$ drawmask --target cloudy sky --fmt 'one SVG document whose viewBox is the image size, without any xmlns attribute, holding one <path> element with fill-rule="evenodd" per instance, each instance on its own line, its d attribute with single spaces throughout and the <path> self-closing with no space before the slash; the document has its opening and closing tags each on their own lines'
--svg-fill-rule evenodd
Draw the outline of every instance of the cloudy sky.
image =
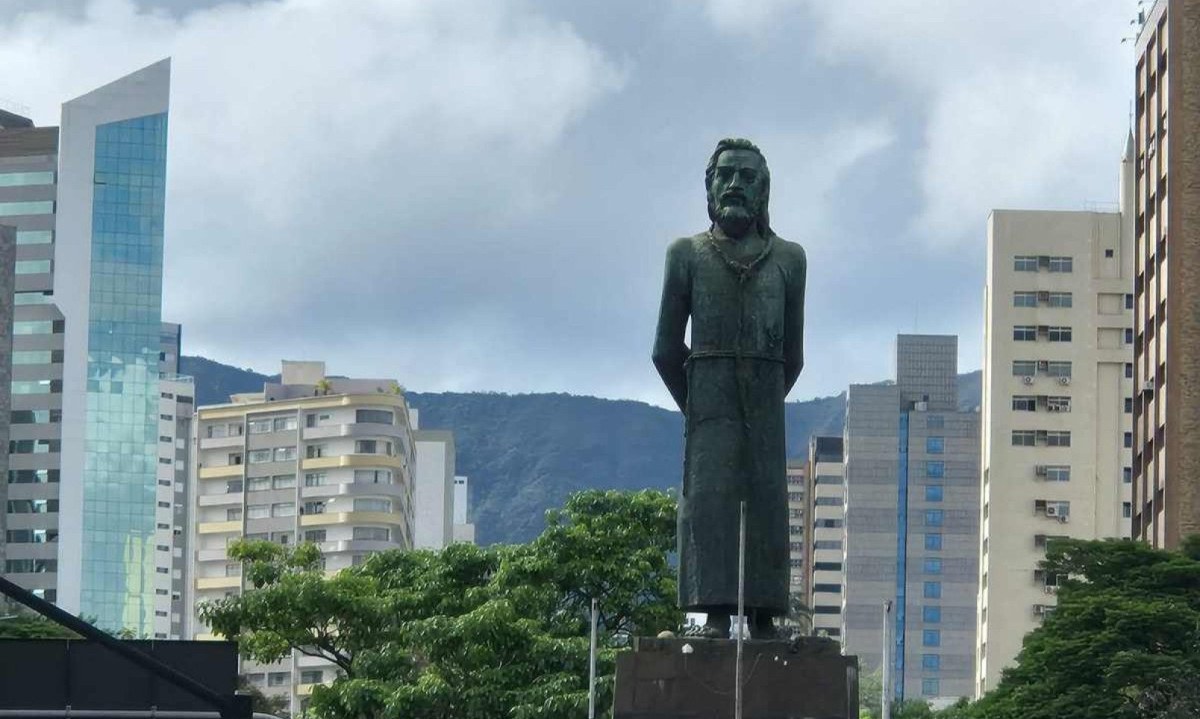
<svg viewBox="0 0 1200 719">
<path fill-rule="evenodd" d="M 1117 165 L 1128 125 L 1132 51 L 1125 43 L 1136 0 L 560 0 L 283 0 L 230 2 L 167 0 L 0 0 L 0 102 L 25 106 L 38 124 L 57 125 L 60 103 L 168 55 L 173 58 L 164 318 L 184 323 L 185 352 L 272 372 L 280 359 L 326 359 L 331 373 L 396 378 L 413 390 L 559 391 L 669 403 L 648 361 L 666 244 L 706 228 L 702 168 L 716 140 L 729 134 L 753 138 L 766 153 L 772 172 L 772 226 L 809 252 L 807 366 L 792 396 L 799 400 L 890 376 L 896 332 L 958 333 L 961 370 L 979 367 L 986 216 L 990 208 L 1095 209 L 1115 202 Z"/>
</svg>

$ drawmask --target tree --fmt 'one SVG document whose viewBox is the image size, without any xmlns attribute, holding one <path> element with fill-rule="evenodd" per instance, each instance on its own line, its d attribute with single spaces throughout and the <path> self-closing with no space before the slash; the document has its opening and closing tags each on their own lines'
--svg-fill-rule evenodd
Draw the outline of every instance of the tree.
<svg viewBox="0 0 1200 719">
<path fill-rule="evenodd" d="M 859 713 L 860 719 L 879 719 L 882 715 L 881 709 L 882 689 L 882 672 L 878 668 L 870 672 L 860 673 L 858 686 L 859 690 Z"/>
<path fill-rule="evenodd" d="M 0 639 L 35 639 L 46 638 L 79 639 L 78 635 L 73 631 L 22 606 L 12 603 L 0 603 Z"/>
<path fill-rule="evenodd" d="M 1164 719 L 1196 715 L 1195 679 L 1200 673 L 1200 543 L 1189 540 L 1179 552 L 1160 551 L 1138 542 L 1123 540 L 1090 541 L 1059 540 L 1050 543 L 1042 569 L 1063 579 L 1056 609 L 1039 629 L 1027 635 L 1015 666 L 1004 671 L 998 688 L 970 707 L 969 716 L 981 719 L 1089 719 L 1097 718 Z"/>
<path fill-rule="evenodd" d="M 245 675 L 240 675 L 238 679 L 238 692 L 251 695 L 253 712 L 268 714 L 286 719 L 291 716 L 289 710 L 290 702 L 289 696 L 284 695 L 266 696 L 258 687 L 249 681 Z"/>
<path fill-rule="evenodd" d="M 581 715 L 587 704 L 589 614 L 592 597 L 598 599 L 603 633 L 598 665 L 601 708 L 610 704 L 617 635 L 675 629 L 683 619 L 674 602 L 675 576 L 667 555 L 674 546 L 674 500 L 662 492 L 627 493 L 590 491 L 572 495 L 562 510 L 548 512 L 546 530 L 531 544 L 483 548 L 457 543 L 442 551 L 394 551 L 375 554 L 362 564 L 328 577 L 321 571 L 319 551 L 308 543 L 292 549 L 266 542 L 238 542 L 230 550 L 231 557 L 242 560 L 250 591 L 203 606 L 201 616 L 217 634 L 240 641 L 242 652 L 259 661 L 274 662 L 295 650 L 334 662 L 341 672 L 332 685 L 315 687 L 310 708 L 320 718 L 402 716 L 414 719 L 568 718 Z"/>
</svg>

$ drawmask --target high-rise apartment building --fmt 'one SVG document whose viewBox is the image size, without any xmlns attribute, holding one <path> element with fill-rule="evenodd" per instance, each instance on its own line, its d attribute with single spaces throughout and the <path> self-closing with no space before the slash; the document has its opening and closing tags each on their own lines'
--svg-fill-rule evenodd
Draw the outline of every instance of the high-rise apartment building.
<svg viewBox="0 0 1200 719">
<path fill-rule="evenodd" d="M 1039 568 L 1048 540 L 1060 536 L 1088 539 L 1129 536 L 1131 510 L 1133 371 L 1132 231 L 1126 231 L 1128 213 L 996 210 L 989 217 L 983 377 L 980 561 L 976 690 L 979 695 L 998 684 L 1002 669 L 1013 662 L 1025 636 L 1053 609 L 1058 576 L 1046 576 Z M 1130 187 L 1131 158 L 1128 150 L 1123 165 L 1123 187 Z"/>
<path fill-rule="evenodd" d="M 786 472 L 788 489 L 789 535 L 789 593 L 792 602 L 806 602 L 806 559 L 809 555 L 805 540 L 807 531 L 806 482 L 807 467 L 805 461 L 789 460 L 786 466 Z"/>
<path fill-rule="evenodd" d="M 807 465 L 806 514 L 805 548 L 808 559 L 805 584 L 807 606 L 811 609 L 814 634 L 841 640 L 845 597 L 845 494 L 843 437 L 814 436 L 810 439 Z"/>
<path fill-rule="evenodd" d="M 844 435 L 846 510 L 844 649 L 858 656 L 867 671 L 882 665 L 884 601 L 893 601 L 890 656 L 894 698 L 944 702 L 972 694 L 978 567 L 979 493 L 979 414 L 957 410 L 957 336 L 899 335 L 895 384 L 850 386 Z"/>
<path fill-rule="evenodd" d="M 446 430 L 431 430 L 419 429 L 419 412 L 413 409 L 410 420 L 414 426 L 414 439 L 417 459 L 414 480 L 414 547 L 421 549 L 442 549 L 454 541 L 454 484 L 456 452 L 453 433 Z"/>
<path fill-rule="evenodd" d="M 0 477 L 7 477 L 9 441 L 9 421 L 11 406 L 11 363 L 13 311 L 12 304 L 15 276 L 16 239 L 15 228 L 0 224 Z M 6 567 L 5 550 L 6 526 L 7 482 L 0 482 L 0 568 Z M 4 602 L 0 602 L 1 610 Z"/>
<path fill-rule="evenodd" d="M 471 519 L 471 515 L 469 503 L 469 481 L 467 476 L 454 476 L 454 494 L 453 541 L 475 544 L 475 525 Z"/>
<path fill-rule="evenodd" d="M 326 571 L 332 572 L 360 563 L 373 552 L 414 547 L 414 469 L 419 462 L 405 398 L 393 380 L 326 378 L 322 362 L 283 362 L 281 382 L 265 384 L 263 392 L 235 395 L 229 404 L 199 407 L 194 418 L 195 437 L 194 468 L 189 492 L 192 509 L 190 586 L 188 592 L 188 636 L 208 638 L 207 630 L 194 614 L 199 603 L 240 593 L 244 589 L 240 564 L 227 558 L 227 546 L 237 538 L 260 539 L 289 544 L 304 541 L 316 542 L 324 554 Z M 317 659 L 297 654 L 276 665 L 261 665 L 245 659 L 241 670 L 266 693 L 289 695 L 298 710 L 314 685 L 334 680 L 334 667 Z"/>
<path fill-rule="evenodd" d="M 178 374 L 182 330 L 178 324 L 162 323 L 161 328 L 159 364 L 160 374 L 158 457 L 156 480 L 155 613 L 153 637 L 182 638 L 190 610 L 184 601 L 189 585 L 190 528 L 191 516 L 188 490 L 191 461 L 195 391 L 194 378 Z"/>
<path fill-rule="evenodd" d="M 1200 316 L 1194 311 L 1200 286 L 1200 4 L 1192 0 L 1158 0 L 1145 18 L 1136 41 L 1134 145 L 1136 155 L 1133 205 L 1134 223 L 1134 372 L 1133 535 L 1160 547 L 1173 547 L 1190 534 L 1200 533 Z"/>
</svg>

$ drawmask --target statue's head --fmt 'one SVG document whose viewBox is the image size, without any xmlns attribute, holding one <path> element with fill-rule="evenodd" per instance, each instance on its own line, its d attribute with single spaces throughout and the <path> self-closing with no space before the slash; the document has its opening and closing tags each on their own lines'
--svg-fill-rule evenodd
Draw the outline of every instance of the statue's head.
<svg viewBox="0 0 1200 719">
<path fill-rule="evenodd" d="M 727 236 L 740 237 L 754 227 L 763 237 L 770 236 L 768 209 L 770 178 L 766 161 L 758 147 L 748 140 L 737 138 L 726 138 L 719 142 L 707 165 L 705 175 L 709 217 Z"/>
</svg>

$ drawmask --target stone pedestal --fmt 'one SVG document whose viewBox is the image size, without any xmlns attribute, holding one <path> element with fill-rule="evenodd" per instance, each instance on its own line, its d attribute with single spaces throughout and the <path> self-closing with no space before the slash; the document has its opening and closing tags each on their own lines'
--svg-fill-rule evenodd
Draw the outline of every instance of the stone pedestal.
<svg viewBox="0 0 1200 719">
<path fill-rule="evenodd" d="M 689 638 L 637 638 L 633 650 L 617 656 L 613 719 L 730 719 L 734 718 L 736 641 Z M 743 649 L 743 719 L 858 719 L 858 658 L 841 654 L 838 643 L 827 638 L 807 637 L 794 641 L 770 640 L 746 640 Z"/>
</svg>

